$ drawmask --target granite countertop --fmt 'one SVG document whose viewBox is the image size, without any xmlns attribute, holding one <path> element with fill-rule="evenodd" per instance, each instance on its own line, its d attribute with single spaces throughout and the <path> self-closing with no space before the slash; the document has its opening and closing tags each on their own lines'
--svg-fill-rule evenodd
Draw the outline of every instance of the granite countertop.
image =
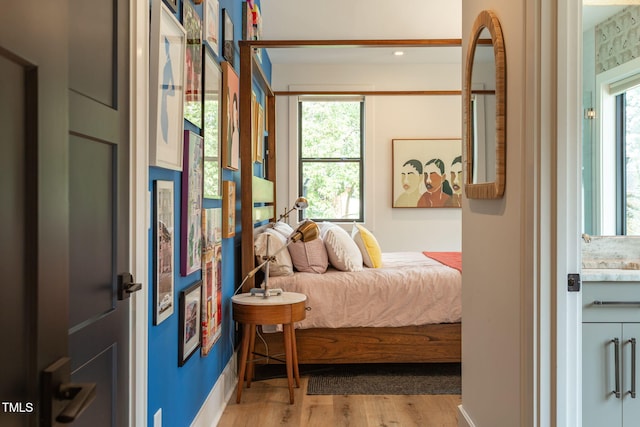
<svg viewBox="0 0 640 427">
<path fill-rule="evenodd" d="M 582 281 L 640 281 L 640 237 L 634 236 L 593 236 L 583 235 L 582 250 Z"/>
<path fill-rule="evenodd" d="M 581 271 L 581 278 L 583 282 L 609 281 L 613 282 L 628 281 L 635 281 L 640 282 L 640 270 L 630 269 L 622 269 L 608 268 L 604 269 L 586 268 Z"/>
</svg>

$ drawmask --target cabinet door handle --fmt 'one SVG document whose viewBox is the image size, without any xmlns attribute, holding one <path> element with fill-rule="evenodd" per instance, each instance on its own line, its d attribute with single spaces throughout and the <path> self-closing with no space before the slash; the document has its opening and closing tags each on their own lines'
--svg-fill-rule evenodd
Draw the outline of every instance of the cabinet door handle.
<svg viewBox="0 0 640 427">
<path fill-rule="evenodd" d="M 615 380 L 615 390 L 612 391 L 616 398 L 621 398 L 620 385 L 620 365 L 619 361 L 620 351 L 620 342 L 619 338 L 615 338 L 610 341 L 614 344 L 614 358 L 615 364 L 614 362 Z"/>
<path fill-rule="evenodd" d="M 629 392 L 632 398 L 636 399 L 636 338 L 630 338 L 627 342 L 631 343 L 631 389 Z"/>
<path fill-rule="evenodd" d="M 606 301 L 594 300 L 592 304 L 596 306 L 603 306 L 612 305 L 616 306 L 635 305 L 640 305 L 640 301 Z"/>
</svg>

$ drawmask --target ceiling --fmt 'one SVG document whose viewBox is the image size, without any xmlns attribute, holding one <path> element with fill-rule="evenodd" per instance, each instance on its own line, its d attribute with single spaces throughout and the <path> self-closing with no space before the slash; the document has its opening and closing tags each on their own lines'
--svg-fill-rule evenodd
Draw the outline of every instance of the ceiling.
<svg viewBox="0 0 640 427">
<path fill-rule="evenodd" d="M 261 0 L 261 10 L 263 22 L 263 40 L 313 40 L 402 39 L 461 38 L 462 0 L 318 0 Z M 426 48 L 404 48 L 404 56 L 394 56 L 391 48 L 342 48 L 269 48 L 269 56 L 273 64 L 296 63 L 387 64 L 456 63 L 461 61 L 461 49 L 440 47 Z M 607 0 L 603 6 L 583 6 L 583 30 L 590 29 L 627 6 L 621 5 L 609 5 L 613 1 Z"/>
<path fill-rule="evenodd" d="M 263 22 L 263 40 L 312 40 L 402 39 L 461 38 L 461 0 L 320 0 L 261 0 L 261 10 Z M 270 49 L 269 53 L 272 63 L 340 63 L 344 64 L 429 63 L 455 63 L 461 61 L 461 49 L 440 47 L 424 48 L 404 48 L 404 56 L 394 56 L 393 51 L 398 49 L 382 48 L 302 48 Z"/>
</svg>

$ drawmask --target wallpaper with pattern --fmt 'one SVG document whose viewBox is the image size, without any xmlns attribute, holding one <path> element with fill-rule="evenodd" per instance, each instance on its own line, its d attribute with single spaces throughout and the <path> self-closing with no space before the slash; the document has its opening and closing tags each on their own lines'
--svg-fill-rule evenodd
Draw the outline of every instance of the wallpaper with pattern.
<svg viewBox="0 0 640 427">
<path fill-rule="evenodd" d="M 640 6 L 630 6 L 595 27 L 596 59 L 595 69 L 597 74 L 611 69 L 640 56 Z"/>
</svg>

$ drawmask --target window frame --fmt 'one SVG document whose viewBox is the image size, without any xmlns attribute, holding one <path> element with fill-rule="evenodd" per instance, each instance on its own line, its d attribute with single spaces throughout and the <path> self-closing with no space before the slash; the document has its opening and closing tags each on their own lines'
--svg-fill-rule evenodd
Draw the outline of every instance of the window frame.
<svg viewBox="0 0 640 427">
<path fill-rule="evenodd" d="M 332 222 L 336 223 L 353 222 L 364 223 L 365 219 L 365 202 L 366 198 L 365 167 L 366 125 L 365 127 L 366 109 L 366 97 L 362 95 L 301 95 L 296 98 L 296 105 L 297 133 L 296 137 L 297 153 L 297 194 L 304 195 L 303 188 L 304 177 L 303 176 L 303 164 L 356 163 L 359 165 L 359 175 L 358 179 L 359 191 L 359 209 L 357 218 L 307 218 L 315 221 Z M 359 102 L 360 106 L 360 125 L 359 134 L 360 140 L 359 153 L 359 157 L 303 157 L 302 141 L 303 125 L 302 109 L 304 101 L 349 102 Z M 305 218 L 305 212 L 302 210 L 298 212 L 297 220 L 300 221 Z"/>
</svg>

